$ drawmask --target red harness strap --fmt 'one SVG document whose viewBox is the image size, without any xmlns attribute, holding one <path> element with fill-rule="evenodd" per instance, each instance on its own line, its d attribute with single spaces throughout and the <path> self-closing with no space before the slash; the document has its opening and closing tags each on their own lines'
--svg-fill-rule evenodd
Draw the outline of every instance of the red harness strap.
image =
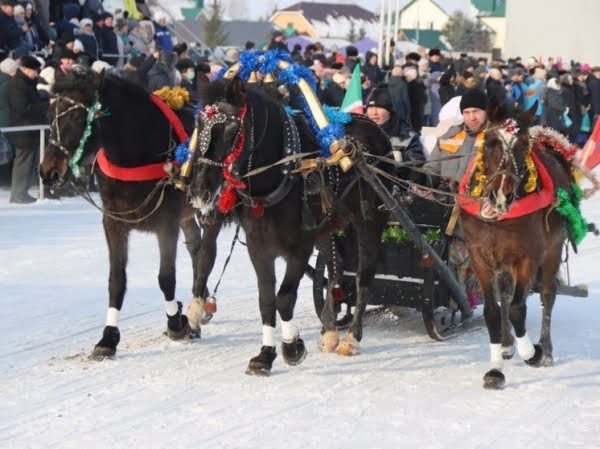
<svg viewBox="0 0 600 449">
<path fill-rule="evenodd" d="M 104 174 L 112 178 L 124 181 L 148 181 L 160 179 L 168 175 L 164 168 L 167 162 L 162 162 L 134 167 L 121 167 L 114 164 L 107 158 L 104 148 L 101 148 L 98 153 L 97 160 L 97 164 Z M 169 106 L 160 98 L 153 94 L 149 94 L 150 100 L 154 103 L 167 119 L 172 127 L 180 143 L 186 142 L 188 136 L 181 121 Z M 173 165 L 180 166 L 176 161 L 172 161 Z"/>
<path fill-rule="evenodd" d="M 545 167 L 536 154 L 532 152 L 531 155 L 537 169 L 541 181 L 542 191 L 531 193 L 513 202 L 508 211 L 497 218 L 496 221 L 517 218 L 527 215 L 551 205 L 554 201 L 555 197 L 553 181 Z M 466 190 L 467 184 L 472 173 L 475 162 L 474 158 L 469 165 L 465 174 L 459 185 L 457 201 L 461 208 L 470 214 L 476 216 L 480 215 L 481 202 L 475 198 L 470 196 Z"/>
</svg>

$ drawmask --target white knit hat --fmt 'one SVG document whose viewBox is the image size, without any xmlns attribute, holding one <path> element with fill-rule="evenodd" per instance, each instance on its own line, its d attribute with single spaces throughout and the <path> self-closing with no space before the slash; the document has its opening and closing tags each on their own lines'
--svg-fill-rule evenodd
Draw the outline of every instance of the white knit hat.
<svg viewBox="0 0 600 449">
<path fill-rule="evenodd" d="M 15 73 L 18 68 L 18 66 L 17 62 L 10 58 L 5 58 L 0 64 L 0 72 L 11 75 L 11 74 Z"/>
</svg>

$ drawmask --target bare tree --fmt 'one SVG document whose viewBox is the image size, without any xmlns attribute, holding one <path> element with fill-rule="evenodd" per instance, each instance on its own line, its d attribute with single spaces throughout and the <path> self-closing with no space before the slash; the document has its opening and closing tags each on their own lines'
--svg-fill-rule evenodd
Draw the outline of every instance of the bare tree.
<svg viewBox="0 0 600 449">
<path fill-rule="evenodd" d="M 488 52 L 491 50 L 491 44 L 490 33 L 480 21 L 475 22 L 469 19 L 465 14 L 460 11 L 456 11 L 442 29 L 442 33 L 455 51 L 465 51 Z"/>
<path fill-rule="evenodd" d="M 224 32 L 222 18 L 223 12 L 223 8 L 219 0 L 213 0 L 210 6 L 210 11 L 207 17 L 204 29 L 204 40 L 207 45 L 212 48 L 222 45 L 227 43 L 228 34 Z"/>
</svg>

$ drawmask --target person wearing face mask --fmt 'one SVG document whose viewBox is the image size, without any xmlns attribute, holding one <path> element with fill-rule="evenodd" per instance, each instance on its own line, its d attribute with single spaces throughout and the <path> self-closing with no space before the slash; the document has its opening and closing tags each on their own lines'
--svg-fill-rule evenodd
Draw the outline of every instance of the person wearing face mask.
<svg viewBox="0 0 600 449">
<path fill-rule="evenodd" d="M 194 81 L 196 73 L 195 72 L 195 66 L 192 60 L 188 58 L 177 61 L 176 68 L 179 72 L 181 76 L 181 81 L 180 86 L 186 89 L 190 94 L 195 90 L 195 85 Z"/>
</svg>

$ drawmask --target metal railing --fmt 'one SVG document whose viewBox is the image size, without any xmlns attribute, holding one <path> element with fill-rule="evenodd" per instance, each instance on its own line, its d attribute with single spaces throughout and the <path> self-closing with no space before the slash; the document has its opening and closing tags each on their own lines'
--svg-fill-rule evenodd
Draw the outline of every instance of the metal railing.
<svg viewBox="0 0 600 449">
<path fill-rule="evenodd" d="M 1 127 L 0 132 L 8 134 L 14 132 L 35 131 L 39 131 L 40 135 L 40 144 L 39 148 L 40 156 L 40 163 L 44 160 L 45 154 L 45 131 L 50 129 L 50 125 L 31 125 L 27 126 L 23 126 Z M 45 197 L 45 192 L 43 182 L 40 176 L 39 183 L 39 199 L 43 200 Z"/>
</svg>

